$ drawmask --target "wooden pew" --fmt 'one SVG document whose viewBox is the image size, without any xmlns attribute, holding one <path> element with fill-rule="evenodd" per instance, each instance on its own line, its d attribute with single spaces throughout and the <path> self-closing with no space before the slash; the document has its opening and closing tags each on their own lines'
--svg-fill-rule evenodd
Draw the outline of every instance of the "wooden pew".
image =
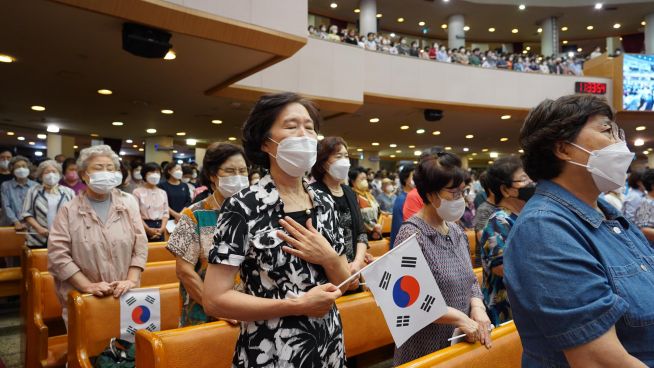
<svg viewBox="0 0 654 368">
<path fill-rule="evenodd" d="M 25 311 L 25 325 L 26 347 L 25 361 L 27 367 L 37 366 L 50 367 L 59 366 L 61 362 L 65 363 L 65 355 L 67 351 L 67 335 L 50 336 L 50 325 L 61 322 L 62 309 L 56 294 L 54 278 L 47 272 L 41 272 L 33 268 L 28 275 L 27 293 Z M 165 284 L 178 283 L 175 268 L 175 261 L 166 261 L 148 263 L 141 277 L 141 287 L 147 287 Z"/>
<path fill-rule="evenodd" d="M 474 266 L 475 260 L 475 254 L 477 244 L 476 243 L 476 236 L 474 230 L 466 230 L 465 232 L 469 243 L 470 257 L 471 261 Z"/>
<path fill-rule="evenodd" d="M 22 248 L 25 243 L 25 236 L 16 234 L 14 227 L 0 227 L 0 257 L 21 257 Z M 0 268 L 0 297 L 12 296 L 21 294 L 21 288 L 22 272 L 20 267 L 10 267 L 6 268 Z"/>
<path fill-rule="evenodd" d="M 480 287 L 482 286 L 483 276 L 483 269 L 482 267 L 478 267 L 473 269 L 474 272 Z"/>
<path fill-rule="evenodd" d="M 472 344 L 466 342 L 462 342 L 455 345 L 435 352 L 413 361 L 400 366 L 400 368 L 421 368 L 425 367 L 442 368 L 505 368 L 520 367 L 521 363 L 522 349 L 520 338 L 513 322 L 496 329 L 491 333 L 493 341 L 493 347 L 489 350 L 478 343 Z"/>
<path fill-rule="evenodd" d="M 390 240 L 387 238 L 382 238 L 384 239 L 373 241 L 369 241 L 369 247 L 368 252 L 374 257 L 379 257 L 389 251 L 390 247 Z"/>
<path fill-rule="evenodd" d="M 68 296 L 69 322 L 68 355 L 68 368 L 92 368 L 90 359 L 100 354 L 107 346 L 111 338 L 120 336 L 120 301 L 114 297 L 98 298 L 88 294 L 82 294 L 74 290 Z M 179 291 L 179 284 L 160 285 L 161 326 L 162 330 L 171 329 L 178 327 L 180 314 Z"/>
<path fill-rule="evenodd" d="M 136 357 L 137 367 L 158 368 L 182 368 L 186 367 L 199 368 L 212 368 L 231 367 L 231 361 L 239 331 L 238 327 L 231 326 L 224 322 L 215 322 L 209 324 L 157 332 L 150 332 L 146 330 L 138 331 L 136 337 Z M 362 292 L 337 299 L 336 304 L 340 312 L 343 328 L 346 356 L 351 357 L 394 343 L 386 324 L 382 313 L 369 292 Z M 202 351 L 202 354 L 188 354 L 192 351 Z"/>
<path fill-rule="evenodd" d="M 378 224 L 382 225 L 381 226 L 381 231 L 382 235 L 390 235 L 392 224 L 392 214 L 382 213 L 381 213 L 378 219 Z"/>
</svg>

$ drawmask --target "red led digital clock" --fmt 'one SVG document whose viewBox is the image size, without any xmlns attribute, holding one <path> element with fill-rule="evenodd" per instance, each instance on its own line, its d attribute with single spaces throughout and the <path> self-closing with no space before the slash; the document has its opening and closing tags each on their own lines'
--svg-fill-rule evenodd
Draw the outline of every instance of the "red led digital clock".
<svg viewBox="0 0 654 368">
<path fill-rule="evenodd" d="M 591 82 L 575 82 L 575 92 L 578 93 L 597 94 L 602 95 L 606 94 L 607 83 Z"/>
</svg>

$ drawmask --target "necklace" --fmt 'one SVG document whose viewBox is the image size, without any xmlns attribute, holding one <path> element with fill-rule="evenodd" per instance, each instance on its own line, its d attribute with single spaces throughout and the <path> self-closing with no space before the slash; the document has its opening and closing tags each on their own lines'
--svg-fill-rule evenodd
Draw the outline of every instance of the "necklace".
<svg viewBox="0 0 654 368">
<path fill-rule="evenodd" d="M 301 208 L 306 206 L 300 205 L 301 202 L 297 200 L 287 193 L 286 195 L 287 199 L 292 200 L 290 201 L 294 203 L 299 206 Z M 307 208 L 303 211 L 308 215 L 312 214 L 311 213 L 311 207 Z M 302 202 L 307 197 L 304 195 L 308 195 L 308 193 L 304 192 L 302 194 L 303 199 Z"/>
</svg>

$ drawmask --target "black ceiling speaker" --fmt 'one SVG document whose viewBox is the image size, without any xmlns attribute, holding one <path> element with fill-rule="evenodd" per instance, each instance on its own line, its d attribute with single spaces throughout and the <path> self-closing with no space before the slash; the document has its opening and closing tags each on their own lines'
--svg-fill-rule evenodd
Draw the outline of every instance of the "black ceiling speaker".
<svg viewBox="0 0 654 368">
<path fill-rule="evenodd" d="M 123 23 L 123 49 L 131 54 L 142 57 L 151 58 L 163 58 L 172 46 L 169 42 L 171 34 L 167 32 L 142 25 L 133 23 Z"/>
<path fill-rule="evenodd" d="M 424 117 L 426 121 L 437 121 L 441 120 L 443 116 L 443 110 L 425 109 L 424 112 Z"/>
</svg>

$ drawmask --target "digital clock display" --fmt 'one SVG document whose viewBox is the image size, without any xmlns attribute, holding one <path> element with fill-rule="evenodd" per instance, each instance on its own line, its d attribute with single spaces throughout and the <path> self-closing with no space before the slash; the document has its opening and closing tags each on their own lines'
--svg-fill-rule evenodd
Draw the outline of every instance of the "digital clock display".
<svg viewBox="0 0 654 368">
<path fill-rule="evenodd" d="M 592 82 L 575 82 L 575 92 L 578 93 L 595 94 L 602 95 L 606 94 L 607 85 L 606 83 Z"/>
</svg>

